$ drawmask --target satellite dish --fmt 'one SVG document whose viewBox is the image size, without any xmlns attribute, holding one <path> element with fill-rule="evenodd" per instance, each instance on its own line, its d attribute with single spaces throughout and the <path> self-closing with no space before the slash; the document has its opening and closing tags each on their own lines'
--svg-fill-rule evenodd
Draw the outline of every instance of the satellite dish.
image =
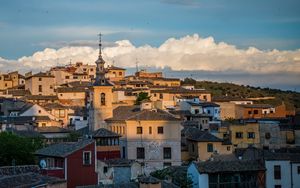
<svg viewBox="0 0 300 188">
<path fill-rule="evenodd" d="M 41 168 L 44 169 L 47 167 L 46 161 L 43 159 L 42 159 L 39 164 L 40 164 Z"/>
</svg>

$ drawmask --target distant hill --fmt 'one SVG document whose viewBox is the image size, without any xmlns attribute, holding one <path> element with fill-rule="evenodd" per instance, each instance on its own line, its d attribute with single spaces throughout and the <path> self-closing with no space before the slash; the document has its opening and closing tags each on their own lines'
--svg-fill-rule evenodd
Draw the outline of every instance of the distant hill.
<svg viewBox="0 0 300 188">
<path fill-rule="evenodd" d="M 234 97 L 247 98 L 270 97 L 275 97 L 275 99 L 269 100 L 265 100 L 255 101 L 255 103 L 265 103 L 277 105 L 277 104 L 281 104 L 283 100 L 289 110 L 294 107 L 296 108 L 300 108 L 300 93 L 292 91 L 284 91 L 277 89 L 265 88 L 255 87 L 247 85 L 239 85 L 231 83 L 222 83 L 207 81 L 197 81 L 191 78 L 185 78 L 182 82 L 182 84 L 190 84 L 194 85 L 196 89 L 203 88 L 211 92 L 213 97 L 225 96 Z"/>
</svg>

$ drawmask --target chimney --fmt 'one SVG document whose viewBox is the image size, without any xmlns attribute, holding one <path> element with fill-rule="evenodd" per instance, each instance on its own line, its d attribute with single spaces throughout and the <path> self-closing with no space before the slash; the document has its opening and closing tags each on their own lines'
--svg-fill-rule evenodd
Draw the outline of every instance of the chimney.
<svg viewBox="0 0 300 188">
<path fill-rule="evenodd" d="M 143 100 L 140 105 L 140 109 L 143 110 L 149 110 L 153 109 L 152 101 L 148 100 Z"/>
</svg>

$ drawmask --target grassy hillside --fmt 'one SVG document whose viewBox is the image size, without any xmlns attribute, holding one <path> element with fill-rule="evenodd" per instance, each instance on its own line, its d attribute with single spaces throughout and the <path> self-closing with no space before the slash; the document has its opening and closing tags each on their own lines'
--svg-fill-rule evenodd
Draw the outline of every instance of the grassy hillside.
<svg viewBox="0 0 300 188">
<path fill-rule="evenodd" d="M 197 90 L 198 89 L 203 88 L 211 92 L 213 96 L 225 96 L 245 98 L 268 97 L 275 97 L 275 99 L 273 100 L 268 100 L 256 101 L 256 103 L 280 104 L 283 100 L 284 101 L 288 108 L 294 107 L 296 108 L 300 108 L 300 93 L 292 91 L 284 91 L 277 89 L 263 88 L 250 86 L 248 85 L 239 85 L 231 83 L 222 83 L 207 81 L 196 81 L 192 79 L 188 78 L 187 78 L 181 83 L 186 84 L 193 84 Z"/>
</svg>

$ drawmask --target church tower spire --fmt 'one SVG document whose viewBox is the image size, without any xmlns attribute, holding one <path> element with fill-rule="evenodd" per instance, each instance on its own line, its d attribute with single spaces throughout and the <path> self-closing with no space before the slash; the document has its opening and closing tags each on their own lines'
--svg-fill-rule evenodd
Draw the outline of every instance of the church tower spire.
<svg viewBox="0 0 300 188">
<path fill-rule="evenodd" d="M 96 79 L 94 83 L 94 86 L 99 86 L 112 85 L 106 80 L 105 75 L 105 66 L 104 68 L 105 62 L 102 57 L 102 41 L 101 39 L 102 35 L 101 33 L 97 36 L 99 36 L 99 53 L 98 58 L 95 63 L 96 63 Z"/>
<path fill-rule="evenodd" d="M 89 118 L 90 118 L 89 122 L 90 130 L 96 130 L 100 128 L 106 128 L 107 126 L 105 119 L 111 118 L 113 115 L 113 109 L 112 105 L 113 99 L 113 94 L 112 90 L 113 86 L 105 77 L 106 70 L 104 66 L 105 62 L 102 57 L 102 43 L 101 39 L 102 35 L 100 32 L 99 37 L 99 50 L 98 59 L 95 61 L 96 65 L 96 77 L 92 87 L 90 91 L 91 107 L 89 110 Z"/>
<path fill-rule="evenodd" d="M 99 54 L 98 59 L 101 58 L 102 58 L 102 50 L 101 52 L 102 48 L 102 43 L 101 39 L 102 35 L 101 33 L 98 34 L 99 38 Z"/>
</svg>

